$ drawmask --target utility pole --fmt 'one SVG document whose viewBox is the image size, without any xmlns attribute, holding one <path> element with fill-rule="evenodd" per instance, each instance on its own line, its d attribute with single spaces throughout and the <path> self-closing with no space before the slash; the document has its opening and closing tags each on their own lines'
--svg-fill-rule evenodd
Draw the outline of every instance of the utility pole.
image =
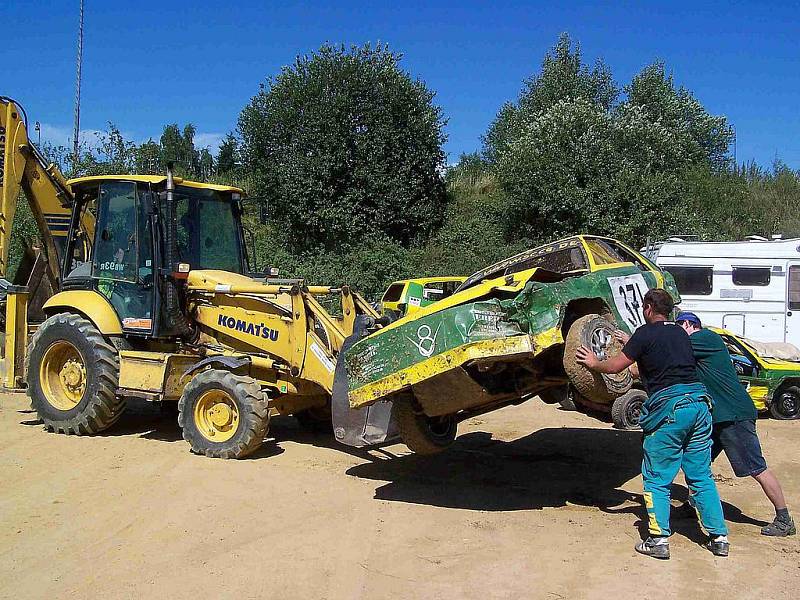
<svg viewBox="0 0 800 600">
<path fill-rule="evenodd" d="M 81 76 L 83 45 L 84 1 L 80 0 L 80 15 L 78 39 L 76 78 L 76 88 L 74 118 L 73 145 L 73 157 L 74 165 L 77 166 L 79 158 L 79 140 L 80 118 L 80 104 Z"/>
</svg>

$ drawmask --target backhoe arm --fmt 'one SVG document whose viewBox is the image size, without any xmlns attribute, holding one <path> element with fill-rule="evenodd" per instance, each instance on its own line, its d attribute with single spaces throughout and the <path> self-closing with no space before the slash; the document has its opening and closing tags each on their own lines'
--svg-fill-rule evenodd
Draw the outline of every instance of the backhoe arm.
<svg viewBox="0 0 800 600">
<path fill-rule="evenodd" d="M 66 240 L 74 198 L 60 170 L 53 164 L 47 164 L 43 156 L 29 140 L 27 132 L 27 120 L 24 112 L 17 103 L 8 97 L 0 96 L 0 277 L 7 277 L 11 232 L 18 201 L 20 189 L 24 190 L 43 241 L 51 274 L 59 282 L 61 278 L 59 260 L 60 253 L 56 243 L 57 237 Z"/>
</svg>

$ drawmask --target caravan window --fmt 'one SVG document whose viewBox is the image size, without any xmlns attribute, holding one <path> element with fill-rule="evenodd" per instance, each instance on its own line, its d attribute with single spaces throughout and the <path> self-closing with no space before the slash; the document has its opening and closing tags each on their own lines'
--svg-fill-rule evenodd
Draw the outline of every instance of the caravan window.
<svg viewBox="0 0 800 600">
<path fill-rule="evenodd" d="M 711 295 L 713 290 L 713 271 L 712 267 L 665 266 L 662 268 L 673 275 L 680 294 L 685 295 Z"/>
<path fill-rule="evenodd" d="M 789 305 L 789 310 L 800 310 L 800 265 L 789 265 L 789 291 L 788 295 Z"/>
<path fill-rule="evenodd" d="M 732 276 L 734 285 L 749 286 L 767 286 L 770 282 L 770 267 L 733 267 Z"/>
</svg>

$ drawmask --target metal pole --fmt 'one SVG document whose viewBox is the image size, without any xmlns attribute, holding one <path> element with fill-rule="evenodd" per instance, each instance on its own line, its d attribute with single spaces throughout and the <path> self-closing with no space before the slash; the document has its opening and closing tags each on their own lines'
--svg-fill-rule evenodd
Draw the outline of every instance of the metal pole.
<svg viewBox="0 0 800 600">
<path fill-rule="evenodd" d="M 79 158 L 79 139 L 80 117 L 80 105 L 81 75 L 83 44 L 84 0 L 80 0 L 80 15 L 78 41 L 76 79 L 76 88 L 74 118 L 73 145 L 73 157 L 74 165 L 77 166 Z"/>
</svg>

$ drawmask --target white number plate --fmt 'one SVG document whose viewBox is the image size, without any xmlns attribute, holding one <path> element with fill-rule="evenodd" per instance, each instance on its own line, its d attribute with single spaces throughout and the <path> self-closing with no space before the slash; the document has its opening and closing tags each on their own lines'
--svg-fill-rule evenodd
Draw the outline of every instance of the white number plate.
<svg viewBox="0 0 800 600">
<path fill-rule="evenodd" d="M 631 332 L 645 323 L 643 312 L 643 296 L 649 289 L 641 274 L 620 277 L 607 278 L 609 283 L 616 306 L 618 312 Z"/>
</svg>

